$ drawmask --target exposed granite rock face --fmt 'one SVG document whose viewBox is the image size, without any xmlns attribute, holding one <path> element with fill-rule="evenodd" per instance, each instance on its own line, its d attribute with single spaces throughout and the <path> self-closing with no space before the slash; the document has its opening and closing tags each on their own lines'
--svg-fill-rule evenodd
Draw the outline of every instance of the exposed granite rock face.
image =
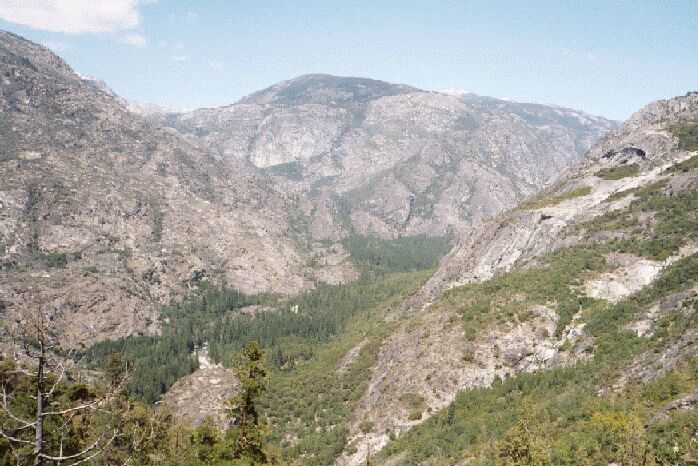
<svg viewBox="0 0 698 466">
<path fill-rule="evenodd" d="M 316 239 L 335 239 L 347 234 L 351 228 L 360 233 L 388 237 L 426 233 L 436 235 L 465 228 L 473 222 L 514 206 L 523 197 L 534 192 L 580 157 L 593 143 L 615 126 L 614 122 L 567 109 L 533 104 L 521 104 L 470 95 L 459 97 L 366 79 L 306 75 L 252 94 L 232 106 L 181 113 L 146 113 L 150 119 L 175 128 L 200 145 L 211 148 L 228 159 L 243 160 L 275 178 L 281 190 L 294 192 L 304 198 L 305 212 L 311 219 L 311 232 Z"/>
<path fill-rule="evenodd" d="M 633 195 L 610 197 L 615 193 L 661 180 L 667 180 L 666 195 L 681 189 L 693 189 L 698 176 L 695 172 L 674 176 L 663 171 L 665 167 L 696 154 L 680 150 L 670 129 L 678 120 L 698 120 L 698 93 L 649 105 L 592 148 L 580 165 L 543 193 L 517 208 L 467 229 L 424 287 L 404 304 L 388 314 L 398 322 L 398 329 L 382 346 L 366 392 L 358 404 L 350 434 L 350 448 L 336 460 L 339 465 L 361 465 L 369 451 L 375 453 L 387 443 L 389 431 L 400 432 L 428 418 L 431 412 L 450 403 L 459 390 L 489 385 L 495 377 L 570 364 L 590 356 L 593 350 L 593 338 L 584 333 L 584 323 L 579 312 L 563 330 L 560 338 L 553 337 L 558 317 L 550 303 L 538 303 L 531 308 L 534 318 L 524 322 L 506 321 L 481 330 L 474 338 L 466 339 L 459 317 L 443 306 L 431 306 L 446 290 L 459 285 L 481 282 L 505 272 L 535 266 L 538 256 L 559 248 L 580 243 L 583 239 L 573 225 L 612 210 L 627 207 Z M 662 268 L 681 257 L 696 253 L 695 244 L 689 243 L 680 250 L 679 255 L 662 262 L 646 261 L 627 255 L 608 257 L 609 274 L 601 274 L 580 287 L 596 297 L 613 301 L 650 283 Z M 690 329 L 674 341 L 668 343 L 661 354 L 642 354 L 625 372 L 624 379 L 649 379 L 695 355 L 695 331 Z M 651 332 L 655 321 L 676 305 L 662 302 L 648 309 L 643 317 L 627 328 L 643 334 Z M 410 420 L 399 406 L 402 393 L 416 393 L 427 402 L 421 420 Z M 639 163 L 638 175 L 615 180 L 606 180 L 594 175 L 602 168 L 630 163 Z M 613 157 L 604 157 L 610 150 L 629 147 L 642 149 L 644 158 L 635 151 L 620 150 Z M 366 419 L 374 422 L 374 428 L 365 433 L 359 428 Z M 624 271 L 632 275 L 610 287 L 605 285 L 616 280 Z M 684 305 L 686 313 L 694 312 L 693 304 Z M 672 298 L 674 303 L 684 301 L 681 294 Z"/>
<path fill-rule="evenodd" d="M 189 423 L 195 426 L 201 424 L 205 418 L 210 417 L 216 425 L 222 429 L 226 429 L 230 422 L 226 410 L 228 401 L 237 391 L 240 384 L 234 372 L 210 361 L 206 348 L 201 348 L 198 355 L 199 359 L 199 369 L 177 381 L 166 393 L 163 400 L 171 408 L 175 418 Z"/>
<path fill-rule="evenodd" d="M 569 227 L 581 221 L 588 220 L 609 211 L 624 207 L 632 199 L 628 197 L 612 202 L 605 202 L 612 194 L 659 180 L 663 167 L 689 157 L 689 153 L 678 150 L 678 143 L 670 131 L 671 125 L 680 120 L 692 120 L 698 118 L 698 92 L 686 96 L 650 104 L 593 147 L 579 165 L 543 193 L 552 196 L 565 193 L 583 187 L 589 187 L 589 193 L 551 205 L 532 209 L 518 208 L 468 229 L 463 233 L 450 253 L 445 257 L 436 273 L 425 286 L 421 294 L 410 306 L 418 307 L 434 299 L 447 289 L 457 285 L 482 280 L 511 269 L 516 263 L 530 259 L 563 246 L 575 243 L 577 239 Z M 641 148 L 646 155 L 644 159 L 637 157 L 640 175 L 616 180 L 605 180 L 593 175 L 601 168 L 627 164 L 625 157 L 604 157 L 610 151 L 629 146 Z M 678 177 L 690 184 L 688 177 Z"/>
<path fill-rule="evenodd" d="M 54 321 L 54 327 L 65 343 L 81 339 L 88 343 L 100 338 L 158 331 L 158 306 L 182 295 L 201 280 L 226 281 L 233 287 L 249 293 L 268 291 L 290 294 L 314 286 L 314 280 L 342 280 L 331 272 L 340 269 L 351 279 L 351 267 L 334 253 L 325 261 L 322 249 L 297 246 L 299 239 L 292 237 L 287 219 L 293 201 L 268 188 L 266 180 L 237 160 L 223 160 L 193 146 L 173 130 L 159 128 L 128 111 L 115 95 L 73 73 L 64 61 L 42 47 L 8 33 L 0 32 L 0 261 L 0 300 L 6 305 L 4 332 L 11 332 L 11 324 L 20 324 L 28 308 L 43 307 Z M 311 255 L 319 265 L 313 271 L 306 267 Z M 329 272 L 323 274 L 322 266 L 326 261 Z"/>
</svg>

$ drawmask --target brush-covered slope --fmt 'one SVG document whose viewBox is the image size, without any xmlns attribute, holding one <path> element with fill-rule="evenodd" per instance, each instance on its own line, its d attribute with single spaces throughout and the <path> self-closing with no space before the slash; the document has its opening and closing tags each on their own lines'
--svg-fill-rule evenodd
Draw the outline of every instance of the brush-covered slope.
<svg viewBox="0 0 698 466">
<path fill-rule="evenodd" d="M 284 198 L 266 188 L 262 179 L 234 161 L 222 161 L 194 147 L 173 131 L 153 126 L 126 110 L 115 96 L 80 78 L 58 57 L 42 47 L 11 34 L 0 31 L 0 243 L 0 306 L 5 334 L 12 333 L 12 323 L 22 323 L 27 311 L 43 308 L 55 323 L 54 329 L 66 339 L 114 337 L 139 332 L 155 333 L 159 326 L 159 306 L 182 294 L 203 280 L 224 281 L 245 292 L 293 293 L 313 286 L 315 271 L 305 268 L 310 254 L 299 250 L 288 227 L 287 216 L 292 210 Z"/>
<path fill-rule="evenodd" d="M 230 106 L 182 113 L 152 114 L 148 117 L 190 136 L 192 140 L 231 159 L 246 161 L 277 180 L 282 190 L 296 193 L 310 222 L 310 232 L 315 239 L 338 239 L 354 232 L 385 237 L 420 234 L 442 235 L 512 207 L 578 159 L 592 144 L 616 125 L 611 121 L 567 109 L 468 96 L 458 97 L 375 80 L 321 75 L 306 75 L 259 91 Z"/>
<path fill-rule="evenodd" d="M 357 406 L 347 448 L 338 463 L 358 464 L 396 438 L 379 458 L 389 464 L 501 464 L 508 448 L 525 436 L 553 464 L 578 464 L 580 458 L 590 458 L 590 464 L 653 464 L 626 450 L 636 443 L 646 456 L 666 464 L 691 464 L 698 456 L 690 437 L 695 436 L 695 402 L 690 401 L 698 385 L 696 369 L 698 290 L 698 92 L 648 105 L 592 148 L 579 166 L 549 189 L 510 211 L 466 231 L 423 288 L 389 317 L 397 324 L 396 331 L 384 340 L 365 392 Z M 412 432 L 407 431 L 436 413 L 434 418 Z M 513 429 L 519 418 L 529 423 Z"/>
</svg>

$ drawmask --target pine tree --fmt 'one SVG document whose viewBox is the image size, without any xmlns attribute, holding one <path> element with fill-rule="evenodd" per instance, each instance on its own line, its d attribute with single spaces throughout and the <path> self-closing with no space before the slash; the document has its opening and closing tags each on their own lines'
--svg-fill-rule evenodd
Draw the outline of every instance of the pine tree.
<svg viewBox="0 0 698 466">
<path fill-rule="evenodd" d="M 237 438 L 233 453 L 236 458 L 248 458 L 255 462 L 264 463 L 268 460 L 264 447 L 264 442 L 267 431 L 265 423 L 261 417 L 257 407 L 257 403 L 261 396 L 266 390 L 266 374 L 264 353 L 257 341 L 250 341 L 243 350 L 243 361 L 236 371 L 240 384 L 240 389 L 237 395 L 231 399 L 231 415 L 233 423 L 237 429 Z"/>
</svg>

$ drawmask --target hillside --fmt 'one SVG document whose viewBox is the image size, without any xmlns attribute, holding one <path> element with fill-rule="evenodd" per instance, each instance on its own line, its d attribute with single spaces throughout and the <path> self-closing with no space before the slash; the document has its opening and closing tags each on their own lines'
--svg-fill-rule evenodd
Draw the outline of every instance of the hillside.
<svg viewBox="0 0 698 466">
<path fill-rule="evenodd" d="M 0 347 L 0 464 L 25 464 L 42 454 L 34 450 L 36 419 L 46 419 L 45 451 L 75 458 L 96 451 L 84 464 L 239 464 L 248 460 L 232 457 L 246 428 L 231 428 L 231 413 L 244 405 L 256 423 L 253 442 L 280 463 L 322 465 L 396 464 L 683 465 L 698 461 L 698 92 L 652 103 L 621 124 L 550 105 L 516 103 L 460 92 L 438 93 L 368 79 L 307 75 L 263 89 L 228 107 L 180 113 L 124 101 L 100 81 L 78 75 L 46 48 L 0 31 Z M 248 399 L 231 403 L 230 397 L 252 385 Z M 28 360 L 46 363 L 37 373 Z M 32 321 L 35 310 L 46 318 Z"/>
<path fill-rule="evenodd" d="M 475 464 L 495 464 L 496 447 L 517 419 L 526 418 L 552 451 L 554 464 L 576 464 L 574 458 L 590 455 L 592 464 L 626 461 L 593 442 L 614 415 L 621 423 L 650 423 L 647 432 L 636 432 L 642 442 L 656 442 L 646 448 L 686 465 L 697 458 L 695 448 L 686 443 L 692 433 L 680 430 L 695 414 L 680 411 L 678 399 L 696 392 L 696 326 L 698 262 L 698 180 L 695 133 L 698 116 L 698 93 L 646 106 L 590 150 L 581 165 L 549 189 L 508 212 L 465 232 L 421 290 L 388 316 L 397 323 L 397 330 L 383 343 L 367 387 L 355 413 L 352 434 L 340 464 L 357 464 L 389 442 L 383 460 L 412 463 L 440 458 L 447 464 L 469 459 Z M 678 443 L 673 456 L 664 450 L 661 429 L 672 429 Z M 622 430 L 613 440 L 621 442 L 631 433 Z M 418 428 L 413 427 L 436 413 L 435 419 Z M 661 392 L 667 384 L 674 384 L 670 392 Z M 592 414 L 602 423 L 595 426 Z"/>
<path fill-rule="evenodd" d="M 640 453 L 663 464 L 688 464 L 697 455 L 691 439 L 695 432 L 696 348 L 696 234 L 697 147 L 696 142 L 697 93 L 649 105 L 592 148 L 582 163 L 551 187 L 515 208 L 464 232 L 436 269 L 431 269 L 440 250 L 419 256 L 434 240 L 344 241 L 363 278 L 350 285 L 322 287 L 287 301 L 264 304 L 277 311 L 254 315 L 239 305 L 195 323 L 173 321 L 173 330 L 192 327 L 202 329 L 195 338 L 209 342 L 212 359 L 230 367 L 245 340 L 258 339 L 268 351 L 270 372 L 269 394 L 261 401 L 274 429 L 270 442 L 279 446 L 283 459 L 304 464 L 362 464 L 370 453 L 373 464 L 498 464 L 508 442 L 526 441 L 553 464 L 578 464 L 579 457 L 590 457 L 590 464 L 633 463 Z M 173 388 L 174 395 L 184 400 L 197 390 L 189 384 L 205 375 L 198 371 Z M 197 315 L 198 304 L 181 312 L 183 316 Z M 128 344 L 112 349 L 129 352 Z"/>
<path fill-rule="evenodd" d="M 194 143 L 206 147 L 228 159 L 245 161 L 276 180 L 281 191 L 295 193 L 309 222 L 309 232 L 314 239 L 338 239 L 352 234 L 375 235 L 384 238 L 417 234 L 440 235 L 462 230 L 474 222 L 512 207 L 525 196 L 530 195 L 579 158 L 597 140 L 616 125 L 611 121 L 565 108 L 510 102 L 475 96 L 453 96 L 375 80 L 324 75 L 307 75 L 266 88 L 226 107 L 197 110 L 185 113 L 147 113 L 148 118 L 189 136 Z"/>
<path fill-rule="evenodd" d="M 44 48 L 8 33 L 0 32 L 0 73 L 3 77 L 0 98 L 0 237 L 0 304 L 4 310 L 3 335 L 11 334 L 11 323 L 21 323 L 27 309 L 42 308 L 54 318 L 56 332 L 68 340 L 114 338 L 135 333 L 158 333 L 160 326 L 160 307 L 191 292 L 202 281 L 225 282 L 247 293 L 268 292 L 292 294 L 311 287 L 326 277 L 334 283 L 354 277 L 350 264 L 344 264 L 341 247 L 314 249 L 288 226 L 295 211 L 291 202 L 266 186 L 265 180 L 235 161 L 223 160 L 194 147 L 173 131 L 154 126 L 129 112 L 114 95 L 75 74 L 64 61 Z M 311 259 L 316 261 L 317 267 L 306 267 Z"/>
</svg>

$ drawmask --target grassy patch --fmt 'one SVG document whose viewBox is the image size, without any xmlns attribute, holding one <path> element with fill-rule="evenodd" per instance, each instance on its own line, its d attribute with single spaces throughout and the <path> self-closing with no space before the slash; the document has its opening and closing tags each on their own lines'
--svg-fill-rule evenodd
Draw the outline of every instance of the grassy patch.
<svg viewBox="0 0 698 466">
<path fill-rule="evenodd" d="M 632 177 L 636 176 L 639 172 L 639 164 L 627 164 L 618 166 L 604 168 L 596 172 L 594 176 L 607 180 L 616 180 L 628 177 Z"/>
<path fill-rule="evenodd" d="M 693 156 L 688 159 L 682 162 L 675 164 L 665 170 L 668 173 L 685 173 L 693 171 L 698 169 L 698 156 Z"/>
<path fill-rule="evenodd" d="M 526 209 L 537 209 L 556 205 L 564 201 L 588 195 L 592 192 L 592 188 L 589 186 L 584 186 L 553 196 L 537 196 L 521 203 L 519 208 Z"/>
</svg>

